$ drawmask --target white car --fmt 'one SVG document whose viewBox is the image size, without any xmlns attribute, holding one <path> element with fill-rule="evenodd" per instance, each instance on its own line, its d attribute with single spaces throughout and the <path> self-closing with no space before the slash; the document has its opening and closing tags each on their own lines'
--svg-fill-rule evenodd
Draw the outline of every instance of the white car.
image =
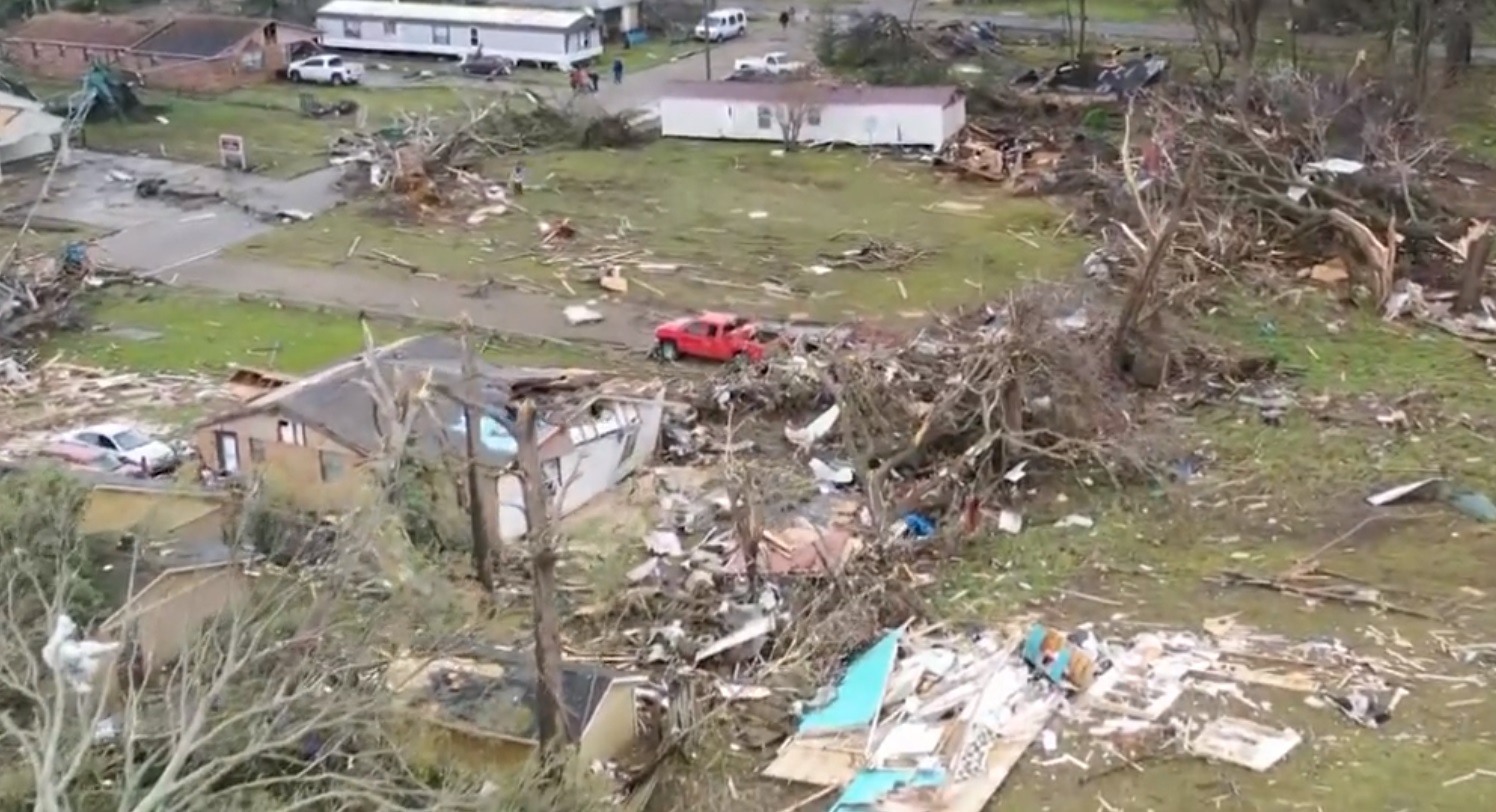
<svg viewBox="0 0 1496 812">
<path fill-rule="evenodd" d="M 360 83 L 364 75 L 364 67 L 361 63 L 345 61 L 341 56 L 324 54 L 296 61 L 290 64 L 287 69 L 287 77 L 294 82 L 339 85 Z"/>
<path fill-rule="evenodd" d="M 742 8 L 726 8 L 710 11 L 694 29 L 694 34 L 697 39 L 712 42 L 721 42 L 746 34 L 747 14 Z"/>
<path fill-rule="evenodd" d="M 60 438 L 64 441 L 82 444 L 115 452 L 127 460 L 139 462 L 148 474 L 168 472 L 176 468 L 181 460 L 181 454 L 170 445 L 126 424 L 111 423 L 92 426 L 72 431 Z"/>
</svg>

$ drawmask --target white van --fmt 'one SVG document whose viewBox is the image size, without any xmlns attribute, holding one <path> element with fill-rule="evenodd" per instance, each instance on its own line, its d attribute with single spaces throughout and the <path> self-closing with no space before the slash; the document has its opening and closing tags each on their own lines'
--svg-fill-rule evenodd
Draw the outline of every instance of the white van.
<svg viewBox="0 0 1496 812">
<path fill-rule="evenodd" d="M 700 40 L 715 42 L 720 42 L 744 35 L 746 31 L 746 12 L 740 8 L 726 8 L 710 12 L 695 28 L 695 37 Z"/>
</svg>

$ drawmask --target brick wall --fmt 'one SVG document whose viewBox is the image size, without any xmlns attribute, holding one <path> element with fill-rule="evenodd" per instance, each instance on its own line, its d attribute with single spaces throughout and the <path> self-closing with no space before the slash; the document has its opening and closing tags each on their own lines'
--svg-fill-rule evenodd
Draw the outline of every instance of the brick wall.
<svg viewBox="0 0 1496 812">
<path fill-rule="evenodd" d="M 33 42 L 6 42 L 3 50 L 11 61 L 22 68 L 25 73 L 48 79 L 77 81 L 94 60 L 102 60 L 112 65 L 143 74 L 148 88 L 199 93 L 219 92 L 273 80 L 276 70 L 286 67 L 285 47 L 296 41 L 315 38 L 314 34 L 284 31 L 278 44 L 267 48 L 258 34 L 245 40 L 236 50 L 220 58 L 207 60 L 141 54 L 118 48 Z M 262 55 L 256 68 L 253 60 L 246 64 L 245 55 L 256 52 Z"/>
</svg>

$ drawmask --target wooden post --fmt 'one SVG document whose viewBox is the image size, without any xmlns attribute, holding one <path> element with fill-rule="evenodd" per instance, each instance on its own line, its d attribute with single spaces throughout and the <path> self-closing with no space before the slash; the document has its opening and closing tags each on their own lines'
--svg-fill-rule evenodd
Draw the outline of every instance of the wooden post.
<svg viewBox="0 0 1496 812">
<path fill-rule="evenodd" d="M 527 526 L 526 534 L 530 547 L 532 572 L 533 617 L 537 682 L 537 731 L 543 758 L 551 758 L 558 749 L 568 743 L 570 732 L 565 723 L 561 685 L 561 646 L 555 573 L 557 554 L 550 524 L 552 499 L 546 488 L 541 465 L 535 404 L 527 400 L 519 404 L 517 426 L 517 462 L 522 476 Z"/>
<path fill-rule="evenodd" d="M 1473 241 L 1470 245 L 1462 273 L 1460 290 L 1456 304 L 1457 312 L 1472 312 L 1480 309 L 1480 299 L 1483 286 L 1485 268 L 1489 261 L 1493 246 L 1493 236 L 1487 233 Z"/>
<path fill-rule="evenodd" d="M 470 343 L 464 335 L 463 344 L 463 378 L 462 389 L 468 505 L 472 539 L 472 560 L 476 575 L 488 598 L 491 609 L 495 608 L 494 601 L 496 592 L 493 567 L 490 556 L 495 547 L 491 538 L 493 526 L 490 522 L 491 512 L 484 508 L 496 495 L 481 479 L 478 461 L 478 446 L 481 427 L 481 413 L 476 403 L 482 390 L 476 378 L 476 364 Z"/>
</svg>

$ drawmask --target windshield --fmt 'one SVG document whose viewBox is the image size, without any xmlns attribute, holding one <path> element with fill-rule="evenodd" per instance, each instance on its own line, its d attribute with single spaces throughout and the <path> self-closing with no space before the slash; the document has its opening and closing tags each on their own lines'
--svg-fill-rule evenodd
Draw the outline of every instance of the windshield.
<svg viewBox="0 0 1496 812">
<path fill-rule="evenodd" d="M 125 451 L 135 450 L 152 442 L 149 437 L 137 431 L 128 429 L 113 436 L 113 438 L 119 449 Z"/>
</svg>

